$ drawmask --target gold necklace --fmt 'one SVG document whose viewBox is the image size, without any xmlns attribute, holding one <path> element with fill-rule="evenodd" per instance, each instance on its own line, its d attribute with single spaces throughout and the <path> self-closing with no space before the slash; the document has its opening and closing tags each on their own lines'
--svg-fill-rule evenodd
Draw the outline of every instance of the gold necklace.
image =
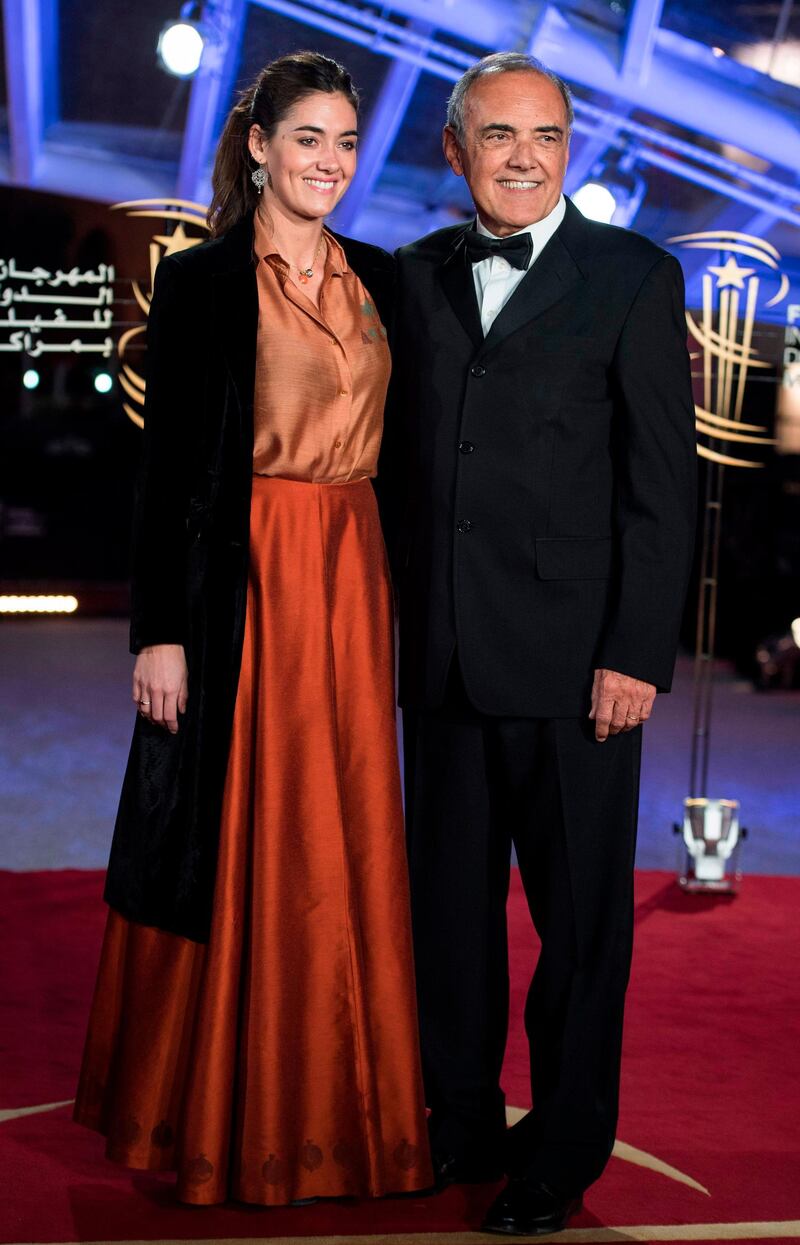
<svg viewBox="0 0 800 1245">
<path fill-rule="evenodd" d="M 317 260 L 325 243 L 324 232 L 321 237 L 310 265 L 306 268 L 302 269 L 292 264 L 288 260 L 290 268 L 297 272 L 300 282 L 304 284 L 314 277 L 313 267 Z"/>
</svg>

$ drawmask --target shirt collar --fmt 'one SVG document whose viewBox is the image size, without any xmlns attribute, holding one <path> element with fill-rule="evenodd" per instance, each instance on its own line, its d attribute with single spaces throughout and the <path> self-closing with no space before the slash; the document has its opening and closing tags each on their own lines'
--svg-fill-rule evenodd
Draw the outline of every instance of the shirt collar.
<svg viewBox="0 0 800 1245">
<path fill-rule="evenodd" d="M 326 266 L 326 271 L 340 275 L 345 275 L 348 271 L 348 265 L 346 256 L 343 248 L 336 238 L 326 229 L 323 230 L 328 246 Z"/>
<path fill-rule="evenodd" d="M 254 258 L 268 260 L 288 270 L 289 264 L 275 249 L 269 231 L 257 210 L 254 215 Z M 348 270 L 347 260 L 343 249 L 339 242 L 327 229 L 323 229 L 323 234 L 327 243 L 327 254 L 325 264 L 325 276 L 346 274 Z"/>
<path fill-rule="evenodd" d="M 566 202 L 563 193 L 557 203 L 548 215 L 538 220 L 508 236 L 516 236 L 526 233 L 530 234 L 532 240 L 534 257 L 540 252 L 558 228 L 563 220 L 566 212 Z M 485 227 L 477 215 L 475 227 L 477 233 L 490 238 L 498 237 Z"/>
</svg>

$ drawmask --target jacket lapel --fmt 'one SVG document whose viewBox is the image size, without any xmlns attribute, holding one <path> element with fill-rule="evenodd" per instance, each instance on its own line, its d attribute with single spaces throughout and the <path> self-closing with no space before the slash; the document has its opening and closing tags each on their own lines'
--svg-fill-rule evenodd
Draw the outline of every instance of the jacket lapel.
<svg viewBox="0 0 800 1245">
<path fill-rule="evenodd" d="M 394 285 L 395 261 L 376 248 L 330 231 L 343 248 L 349 268 L 355 273 L 375 303 L 379 317 L 383 324 L 388 327 L 391 323 L 394 307 Z"/>
<path fill-rule="evenodd" d="M 217 331 L 243 410 L 252 408 L 255 373 L 256 343 L 258 319 L 258 298 L 255 268 L 253 257 L 253 218 L 249 215 L 234 226 L 225 236 L 220 245 L 219 265 L 214 275 L 214 312 Z"/>
<path fill-rule="evenodd" d="M 458 234 L 451 250 L 440 267 L 440 277 L 444 291 L 453 310 L 476 350 L 480 349 L 484 342 L 483 333 L 471 266 L 467 258 L 464 243 L 464 234 L 470 226 L 466 226 L 464 230 Z"/>
<path fill-rule="evenodd" d="M 515 332 L 559 301 L 576 285 L 584 279 L 581 270 L 570 252 L 562 235 L 567 218 L 547 244 L 496 318 L 483 343 L 482 354 L 490 351 Z"/>
</svg>

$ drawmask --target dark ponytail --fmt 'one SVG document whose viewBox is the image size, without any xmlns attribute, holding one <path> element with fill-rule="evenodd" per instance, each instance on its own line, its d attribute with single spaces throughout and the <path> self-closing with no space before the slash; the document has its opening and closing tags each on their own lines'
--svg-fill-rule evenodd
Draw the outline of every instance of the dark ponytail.
<svg viewBox="0 0 800 1245">
<path fill-rule="evenodd" d="M 248 137 L 251 126 L 256 123 L 269 139 L 277 126 L 298 101 L 315 92 L 342 93 L 358 113 L 359 97 L 348 72 L 335 61 L 318 53 L 306 51 L 283 56 L 267 65 L 252 85 L 244 91 L 228 115 L 217 150 L 212 177 L 213 196 L 206 216 L 212 237 L 220 236 L 256 207 L 259 196 L 251 180 L 251 172 L 256 167 L 248 148 Z"/>
</svg>

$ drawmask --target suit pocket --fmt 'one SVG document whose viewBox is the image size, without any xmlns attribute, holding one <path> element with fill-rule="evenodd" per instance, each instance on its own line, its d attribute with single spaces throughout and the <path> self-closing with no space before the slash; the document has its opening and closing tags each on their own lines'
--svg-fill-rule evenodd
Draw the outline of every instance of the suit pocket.
<svg viewBox="0 0 800 1245">
<path fill-rule="evenodd" d="M 581 538 L 539 538 L 535 539 L 538 578 L 545 580 L 574 579 L 606 579 L 610 576 L 612 553 L 612 541 L 610 537 L 602 538 L 585 537 Z"/>
</svg>

